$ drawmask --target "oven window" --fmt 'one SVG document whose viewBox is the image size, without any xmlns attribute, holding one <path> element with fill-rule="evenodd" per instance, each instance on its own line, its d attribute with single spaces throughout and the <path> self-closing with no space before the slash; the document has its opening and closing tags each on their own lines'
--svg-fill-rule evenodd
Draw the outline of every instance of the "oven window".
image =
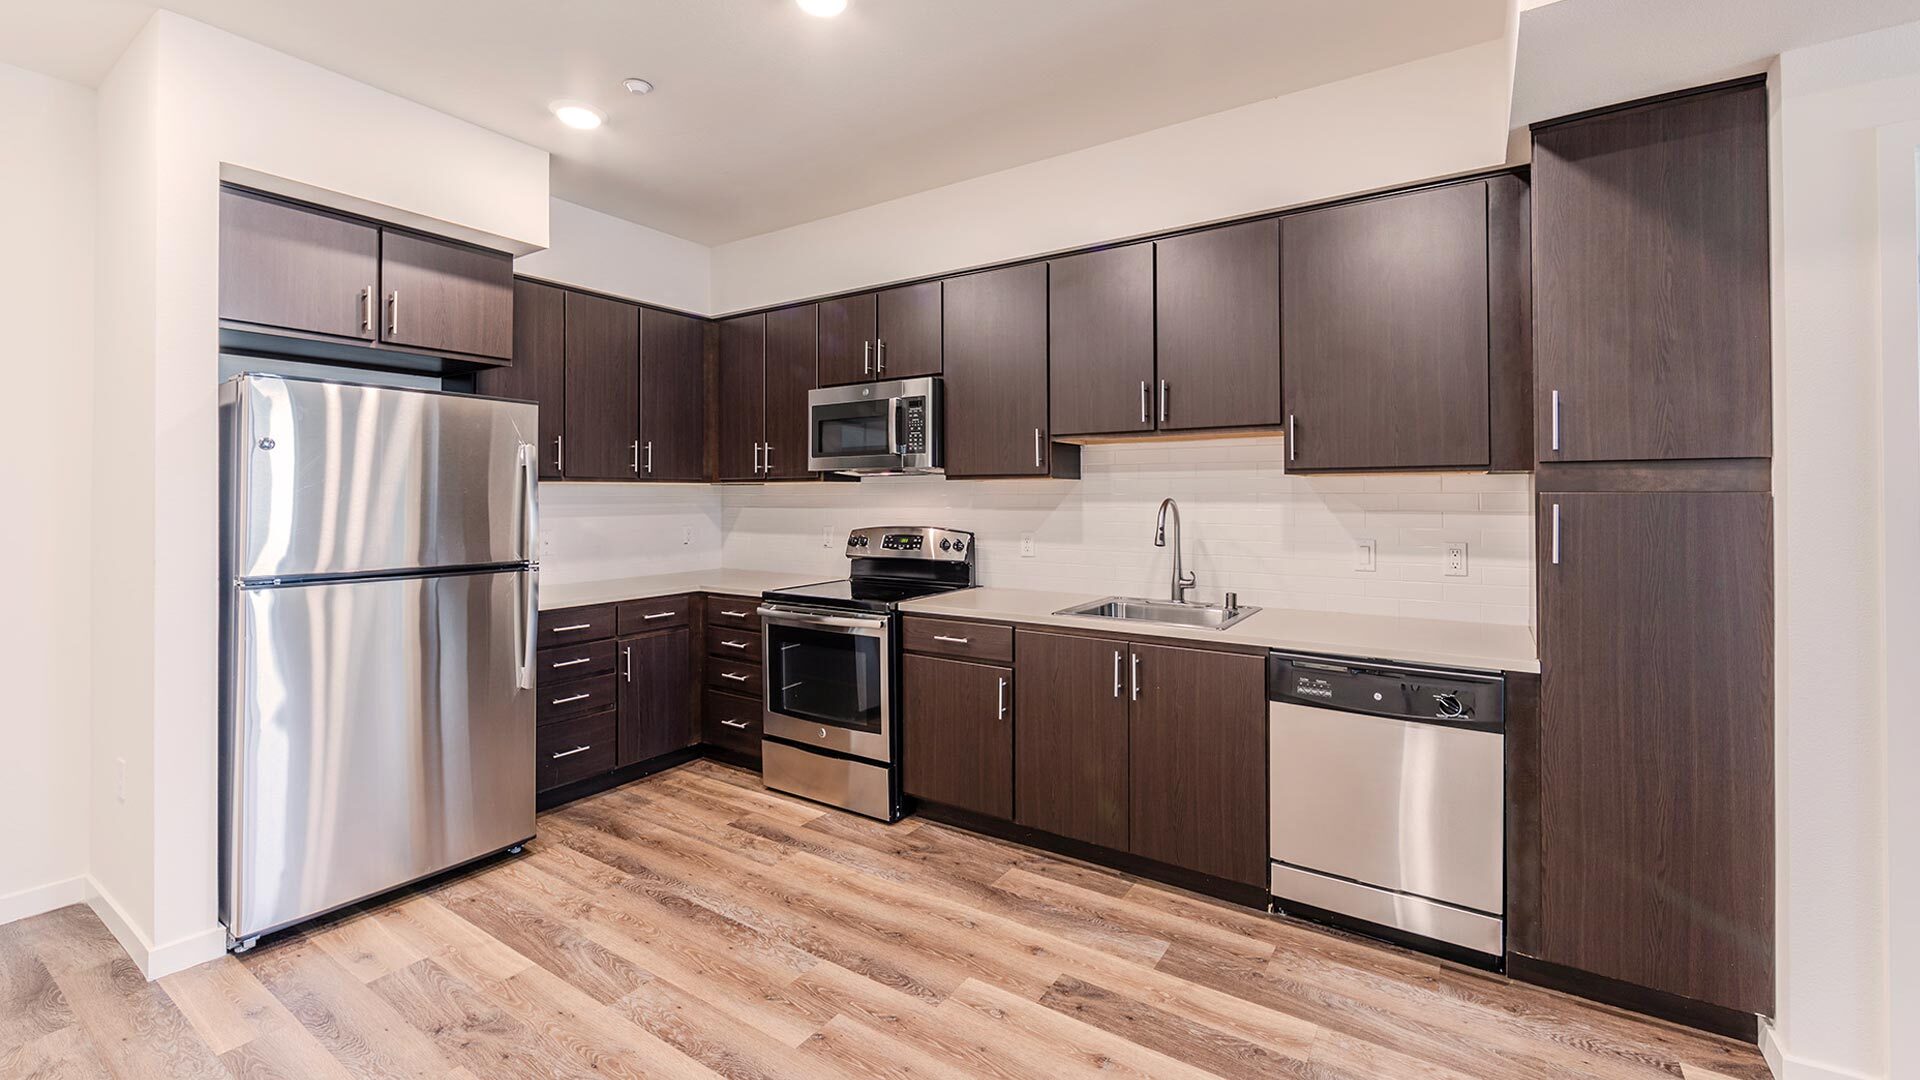
<svg viewBox="0 0 1920 1080">
<path fill-rule="evenodd" d="M 819 448 L 819 456 L 828 457 L 886 454 L 890 452 L 887 436 L 887 424 L 885 415 L 834 417 L 816 421 L 816 442 Z"/>
<path fill-rule="evenodd" d="M 769 625 L 766 630 L 768 637 L 767 703 L 772 712 L 816 723 L 875 733 L 882 729 L 882 659 L 880 639 L 791 626 Z"/>
</svg>

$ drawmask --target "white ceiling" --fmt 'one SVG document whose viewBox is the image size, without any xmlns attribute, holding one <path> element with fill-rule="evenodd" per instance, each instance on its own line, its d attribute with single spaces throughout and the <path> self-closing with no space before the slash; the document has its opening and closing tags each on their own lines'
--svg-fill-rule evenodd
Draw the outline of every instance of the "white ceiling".
<svg viewBox="0 0 1920 1080">
<path fill-rule="evenodd" d="M 1503 33 L 1509 0 L 853 0 L 840 18 L 817 20 L 784 0 L 168 0 L 161 5 L 552 152 L 554 194 L 707 244 L 719 243 L 857 208 L 1296 90 L 1497 38 Z M 102 77 L 150 8 L 118 0 L 5 0 L 0 10 L 0 59 L 90 84 Z M 546 105 L 560 97 L 587 100 L 610 115 L 602 131 L 577 134 L 557 125 Z M 659 90 L 636 98 L 618 85 L 629 74 L 653 79 Z"/>
</svg>

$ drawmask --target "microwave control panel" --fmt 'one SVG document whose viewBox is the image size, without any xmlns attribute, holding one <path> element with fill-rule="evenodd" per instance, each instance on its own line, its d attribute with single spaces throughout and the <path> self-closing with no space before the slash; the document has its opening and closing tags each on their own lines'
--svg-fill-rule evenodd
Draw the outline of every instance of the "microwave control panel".
<svg viewBox="0 0 1920 1080">
<path fill-rule="evenodd" d="M 903 414 L 903 428 L 900 433 L 901 443 L 896 452 L 904 454 L 925 454 L 927 450 L 927 399 L 923 397 L 901 398 L 900 407 Z"/>
</svg>

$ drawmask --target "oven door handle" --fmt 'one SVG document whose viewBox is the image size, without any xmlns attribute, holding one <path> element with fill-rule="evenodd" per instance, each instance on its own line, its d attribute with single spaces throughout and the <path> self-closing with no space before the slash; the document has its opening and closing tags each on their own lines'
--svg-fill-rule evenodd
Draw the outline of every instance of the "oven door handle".
<svg viewBox="0 0 1920 1080">
<path fill-rule="evenodd" d="M 807 627 L 834 627 L 881 632 L 887 629 L 889 622 L 885 617 L 866 618 L 855 616 L 831 615 L 787 610 L 763 606 L 757 609 L 764 620 L 774 624 Z"/>
</svg>

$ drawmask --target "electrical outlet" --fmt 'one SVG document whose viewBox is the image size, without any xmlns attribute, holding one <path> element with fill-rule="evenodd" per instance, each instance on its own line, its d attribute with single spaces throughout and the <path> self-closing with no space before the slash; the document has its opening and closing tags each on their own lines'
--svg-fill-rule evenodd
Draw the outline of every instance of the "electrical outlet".
<svg viewBox="0 0 1920 1080">
<path fill-rule="evenodd" d="M 1370 538 L 1357 539 L 1355 543 L 1354 568 L 1357 572 L 1374 572 L 1377 568 L 1377 541 Z"/>
<path fill-rule="evenodd" d="M 683 526 L 682 541 L 683 546 L 690 546 L 693 542 L 693 527 L 689 525 Z"/>
<path fill-rule="evenodd" d="M 124 757 L 115 758 L 116 771 L 115 782 L 115 790 L 116 800 L 122 803 L 126 802 L 126 761 Z"/>
<path fill-rule="evenodd" d="M 1468 544 L 1463 541 L 1450 541 L 1445 544 L 1445 576 L 1456 577 L 1468 577 Z"/>
<path fill-rule="evenodd" d="M 1036 558 L 1037 551 L 1034 533 L 1023 533 L 1020 537 L 1020 558 Z"/>
<path fill-rule="evenodd" d="M 821 544 L 822 548 L 831 549 L 835 547 L 836 534 L 834 529 L 831 526 L 823 527 L 821 534 Z"/>
<path fill-rule="evenodd" d="M 547 534 L 541 534 L 539 543 L 540 549 L 540 553 L 543 559 L 552 555 L 553 545 L 552 537 Z"/>
</svg>

